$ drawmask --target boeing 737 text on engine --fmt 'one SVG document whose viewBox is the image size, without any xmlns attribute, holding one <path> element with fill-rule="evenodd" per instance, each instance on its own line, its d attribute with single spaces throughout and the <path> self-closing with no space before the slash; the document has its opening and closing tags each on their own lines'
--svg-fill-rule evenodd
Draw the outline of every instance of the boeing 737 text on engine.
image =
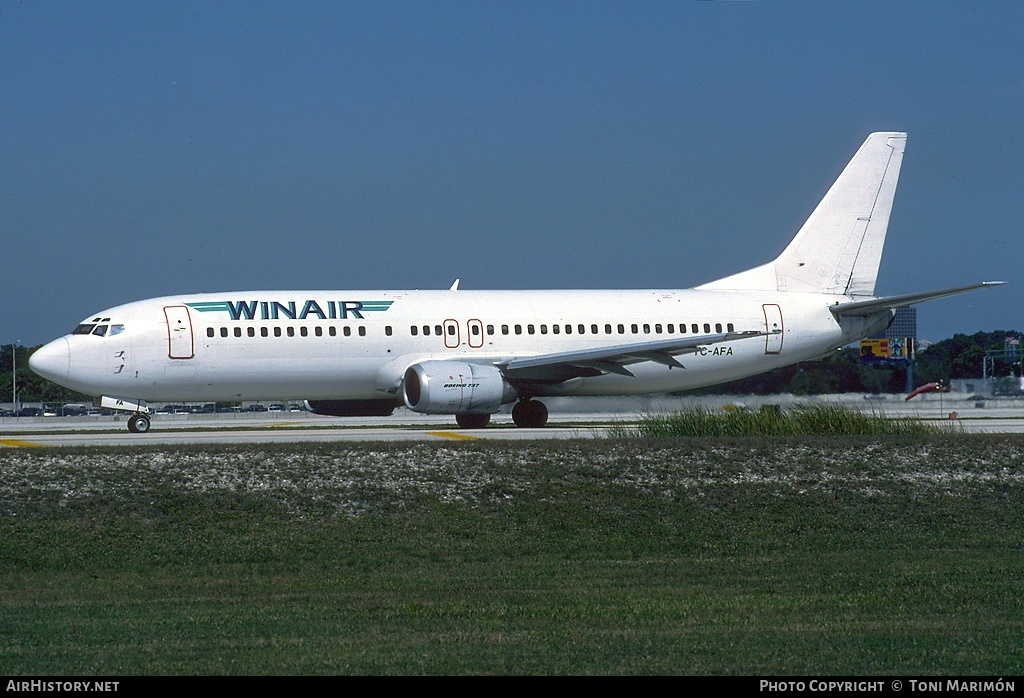
<svg viewBox="0 0 1024 698">
<path fill-rule="evenodd" d="M 130 412 L 128 429 L 140 433 L 150 429 L 149 401 L 212 401 L 305 400 L 315 413 L 344 416 L 384 416 L 402 404 L 419 413 L 452 414 L 464 428 L 482 428 L 503 405 L 515 402 L 511 416 L 519 427 L 541 427 L 548 421 L 543 396 L 621 395 L 684 390 L 729 381 L 820 356 L 887 327 L 896 308 L 1001 283 L 994 282 L 881 298 L 873 294 L 906 139 L 904 132 L 871 133 L 782 254 L 767 264 L 694 288 L 682 290 L 461 291 L 455 285 L 448 291 L 270 291 L 172 296 L 131 303 L 90 315 L 73 331 L 33 353 L 29 365 L 38 374 L 74 390 L 98 397 L 101 405 Z"/>
</svg>

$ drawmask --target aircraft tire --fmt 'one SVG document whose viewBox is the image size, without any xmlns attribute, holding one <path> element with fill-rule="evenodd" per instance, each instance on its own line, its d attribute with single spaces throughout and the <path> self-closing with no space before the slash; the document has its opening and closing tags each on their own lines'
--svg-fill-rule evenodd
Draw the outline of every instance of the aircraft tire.
<svg viewBox="0 0 1024 698">
<path fill-rule="evenodd" d="M 128 430 L 132 433 L 145 433 L 149 430 L 151 423 L 149 416 L 145 414 L 140 413 L 131 415 L 128 420 L 127 425 Z"/>
<path fill-rule="evenodd" d="M 464 429 L 481 429 L 486 427 L 489 423 L 491 415 L 487 414 L 479 414 L 461 413 L 456 415 L 456 421 L 459 426 Z"/>
<path fill-rule="evenodd" d="M 524 428 L 540 428 L 546 425 L 548 418 L 548 410 L 543 403 L 530 399 L 517 402 L 512 411 L 513 420 L 516 426 Z"/>
</svg>

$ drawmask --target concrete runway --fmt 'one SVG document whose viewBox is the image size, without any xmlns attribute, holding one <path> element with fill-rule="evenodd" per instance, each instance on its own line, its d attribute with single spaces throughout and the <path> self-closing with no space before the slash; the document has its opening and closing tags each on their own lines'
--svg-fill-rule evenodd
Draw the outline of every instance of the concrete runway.
<svg viewBox="0 0 1024 698">
<path fill-rule="evenodd" d="M 930 421 L 949 421 L 951 416 L 968 433 L 1024 433 L 1024 400 L 994 399 L 979 400 L 948 394 L 920 396 L 907 403 L 899 396 L 875 396 L 853 395 L 804 397 L 781 396 L 680 398 L 676 397 L 547 399 L 551 421 L 542 429 L 515 429 L 508 412 L 493 416 L 491 426 L 483 430 L 460 430 L 451 416 L 420 415 L 401 408 L 390 418 L 336 418 L 296 412 L 192 415 L 155 415 L 151 430 L 145 434 L 131 434 L 125 429 L 126 416 L 0 418 L 0 447 L 23 447 L 273 443 L 356 441 L 435 441 L 480 439 L 501 440 L 592 438 L 602 436 L 614 425 L 632 423 L 644 415 L 698 406 L 716 410 L 730 405 L 750 410 L 777 404 L 783 406 L 838 403 L 850 408 L 893 417 L 913 416 Z"/>
<path fill-rule="evenodd" d="M 461 430 L 451 417 L 413 415 L 413 419 L 400 416 L 389 422 L 387 418 L 334 418 L 302 413 L 234 418 L 230 415 L 159 415 L 154 418 L 150 431 L 144 434 L 130 434 L 125 427 L 126 418 L 103 417 L 99 418 L 65 417 L 35 418 L 15 420 L 5 418 L 0 425 L 0 447 L 26 447 L 138 445 L 223 444 L 364 441 L 429 441 L 491 439 L 509 440 L 590 438 L 601 435 L 615 422 L 616 415 L 559 415 L 543 429 L 517 429 L 507 415 L 497 415 L 486 430 Z"/>
</svg>

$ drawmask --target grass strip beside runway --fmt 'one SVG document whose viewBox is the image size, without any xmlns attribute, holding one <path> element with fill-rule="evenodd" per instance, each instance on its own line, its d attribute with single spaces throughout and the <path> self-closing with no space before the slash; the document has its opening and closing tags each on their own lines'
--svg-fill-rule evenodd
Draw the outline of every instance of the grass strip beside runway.
<svg viewBox="0 0 1024 698">
<path fill-rule="evenodd" d="M 847 436 L 894 436 L 956 434 L 964 431 L 955 420 L 941 423 L 927 422 L 915 417 L 891 417 L 835 405 L 799 406 L 784 410 L 777 406 L 773 409 L 747 410 L 714 410 L 703 408 L 691 408 L 675 412 L 645 416 L 634 426 L 613 427 L 612 434 L 620 438 L 739 437 L 822 436 L 836 437 Z"/>
<path fill-rule="evenodd" d="M 9 675 L 452 673 L 553 674 L 1017 674 L 1022 663 L 1020 590 L 1024 571 L 1024 441 L 1018 438 L 961 436 L 828 439 L 706 439 L 492 443 L 486 441 L 363 445 L 342 444 L 187 448 L 5 450 L 0 453 L 0 670 Z"/>
</svg>

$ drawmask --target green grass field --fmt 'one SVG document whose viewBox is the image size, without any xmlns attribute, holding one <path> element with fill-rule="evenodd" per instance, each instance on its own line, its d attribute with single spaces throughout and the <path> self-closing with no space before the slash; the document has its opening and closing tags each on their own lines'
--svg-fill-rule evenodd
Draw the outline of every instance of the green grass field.
<svg viewBox="0 0 1024 698">
<path fill-rule="evenodd" d="M 0 451 L 0 674 L 94 675 L 171 674 L 527 674 L 1018 675 L 1024 656 L 1024 439 L 944 435 L 842 438 L 622 440 L 502 443 L 332 445 Z"/>
<path fill-rule="evenodd" d="M 617 438 L 743 437 L 842 436 L 884 436 L 933 435 L 962 433 L 962 429 L 955 422 L 929 423 L 915 417 L 895 418 L 851 409 L 838 405 L 797 406 L 788 410 L 763 408 L 759 410 L 714 410 L 702 408 L 692 408 L 670 413 L 649 415 L 643 418 L 634 426 L 616 426 L 610 432 Z"/>
</svg>

